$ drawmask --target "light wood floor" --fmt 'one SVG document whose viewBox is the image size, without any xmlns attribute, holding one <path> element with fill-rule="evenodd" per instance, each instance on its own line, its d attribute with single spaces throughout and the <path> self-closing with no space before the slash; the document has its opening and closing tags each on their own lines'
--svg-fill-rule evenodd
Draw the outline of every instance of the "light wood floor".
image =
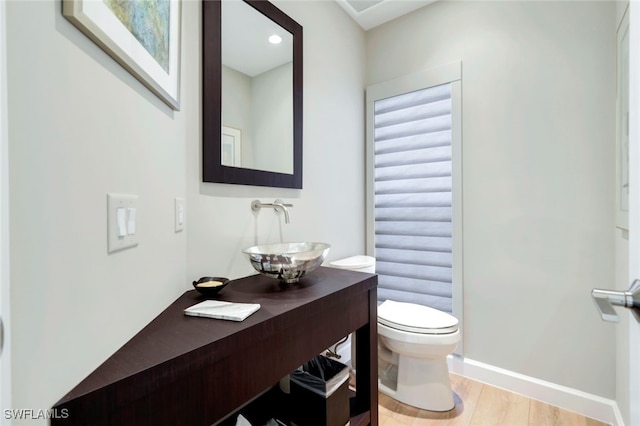
<svg viewBox="0 0 640 426">
<path fill-rule="evenodd" d="M 514 426 L 527 425 L 570 426 L 597 426 L 606 424 L 517 394 L 511 393 L 495 387 L 471 380 L 455 374 L 450 374 L 456 407 L 448 412 L 441 413 L 426 411 L 400 403 L 381 393 L 379 395 L 379 426 L 408 425 L 417 426 L 434 425 Z"/>
</svg>

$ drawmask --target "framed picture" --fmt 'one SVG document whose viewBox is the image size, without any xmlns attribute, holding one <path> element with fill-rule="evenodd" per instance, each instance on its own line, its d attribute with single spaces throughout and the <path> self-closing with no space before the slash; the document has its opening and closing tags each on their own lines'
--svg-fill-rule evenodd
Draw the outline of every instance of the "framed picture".
<svg viewBox="0 0 640 426">
<path fill-rule="evenodd" d="M 241 156 L 242 133 L 240 129 L 224 126 L 222 126 L 221 151 L 221 161 L 222 165 L 236 167 L 242 167 Z"/>
<path fill-rule="evenodd" d="M 627 10 L 618 29 L 617 40 L 617 72 L 616 145 L 616 227 L 623 229 L 628 230 L 629 204 L 629 75 L 628 71 L 629 65 L 629 27 L 628 10 Z"/>
<path fill-rule="evenodd" d="M 181 0 L 159 0 L 155 1 L 141 0 L 120 1 L 116 0 L 63 0 L 63 15 L 173 109 L 180 110 L 180 64 Z"/>
</svg>

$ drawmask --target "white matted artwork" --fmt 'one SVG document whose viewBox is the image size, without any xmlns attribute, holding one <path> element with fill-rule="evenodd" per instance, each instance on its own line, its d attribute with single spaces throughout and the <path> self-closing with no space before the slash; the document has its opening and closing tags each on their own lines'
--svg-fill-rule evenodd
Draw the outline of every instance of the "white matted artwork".
<svg viewBox="0 0 640 426">
<path fill-rule="evenodd" d="M 236 167 L 241 167 L 241 155 L 242 133 L 240 129 L 224 126 L 222 126 L 221 151 L 221 161 L 222 165 Z"/>
<path fill-rule="evenodd" d="M 628 230 L 629 204 L 629 75 L 628 71 L 629 65 L 629 28 L 628 9 L 619 27 L 617 37 L 617 101 L 616 146 L 616 227 L 623 229 Z"/>
<path fill-rule="evenodd" d="M 181 0 L 133 1 L 101 0 L 63 0 L 63 15 L 175 111 L 180 109 L 180 55 L 181 23 Z"/>
</svg>

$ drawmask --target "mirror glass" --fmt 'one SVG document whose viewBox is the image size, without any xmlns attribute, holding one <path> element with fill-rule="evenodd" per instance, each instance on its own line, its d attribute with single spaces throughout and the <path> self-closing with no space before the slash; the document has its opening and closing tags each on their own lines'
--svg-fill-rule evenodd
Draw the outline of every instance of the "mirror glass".
<svg viewBox="0 0 640 426">
<path fill-rule="evenodd" d="M 302 188 L 302 26 L 266 0 L 215 0 L 203 2 L 203 181 L 294 188 Z"/>
<path fill-rule="evenodd" d="M 223 165 L 293 174 L 293 35 L 243 1 L 222 0 L 222 156 L 221 161 Z"/>
</svg>

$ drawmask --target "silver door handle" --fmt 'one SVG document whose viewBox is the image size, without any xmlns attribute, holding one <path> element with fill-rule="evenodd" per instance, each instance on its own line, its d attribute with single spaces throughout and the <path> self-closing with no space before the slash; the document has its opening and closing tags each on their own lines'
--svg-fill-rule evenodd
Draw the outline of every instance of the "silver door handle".
<svg viewBox="0 0 640 426">
<path fill-rule="evenodd" d="M 619 318 L 613 306 L 621 306 L 631 309 L 634 316 L 639 323 L 640 321 L 640 280 L 635 280 L 631 285 L 628 291 L 624 292 L 620 291 L 597 289 L 592 289 L 592 296 L 601 316 L 604 321 L 615 322 L 619 322 Z"/>
</svg>

